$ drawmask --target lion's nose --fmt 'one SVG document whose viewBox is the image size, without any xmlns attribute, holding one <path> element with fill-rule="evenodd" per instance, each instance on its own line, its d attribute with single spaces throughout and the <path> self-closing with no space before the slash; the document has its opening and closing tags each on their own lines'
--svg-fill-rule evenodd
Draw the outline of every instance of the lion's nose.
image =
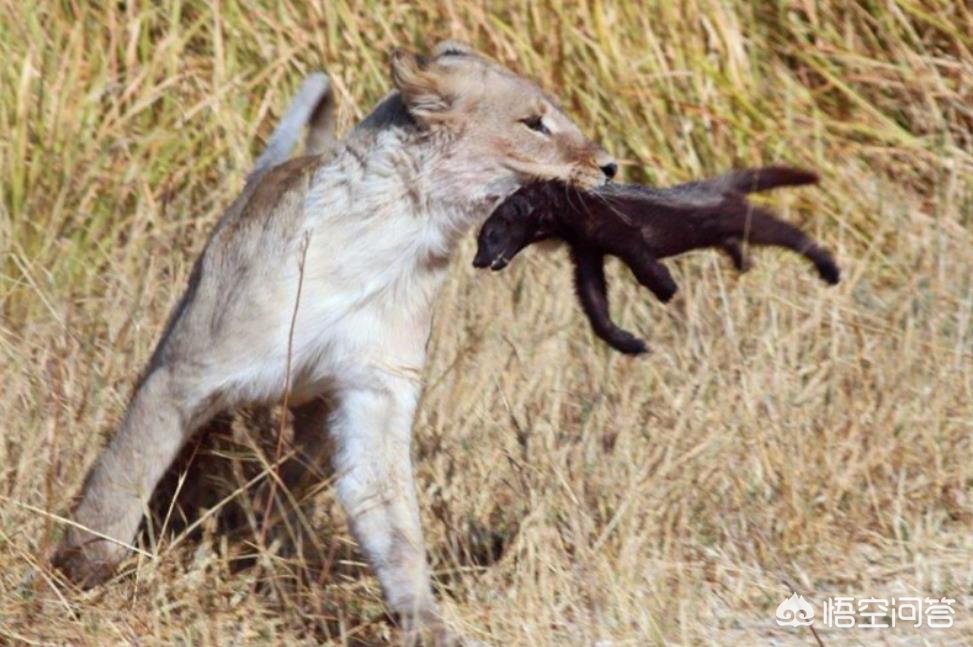
<svg viewBox="0 0 973 647">
<path fill-rule="evenodd" d="M 612 179 L 616 175 L 618 167 L 615 162 L 611 162 L 600 166 L 601 170 L 608 179 Z"/>
</svg>

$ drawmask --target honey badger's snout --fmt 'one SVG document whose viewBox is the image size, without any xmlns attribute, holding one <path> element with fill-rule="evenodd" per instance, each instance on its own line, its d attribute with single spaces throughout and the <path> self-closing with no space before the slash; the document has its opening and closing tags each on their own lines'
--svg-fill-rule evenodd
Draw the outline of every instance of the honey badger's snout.
<svg viewBox="0 0 973 647">
<path fill-rule="evenodd" d="M 499 271 L 506 267 L 521 250 L 535 240 L 538 229 L 540 212 L 536 210 L 530 199 L 523 195 L 523 188 L 520 193 L 514 195 L 498 206 L 482 226 L 477 237 L 477 250 L 473 263 L 474 267 L 481 268 L 489 267 L 492 271 Z"/>
<path fill-rule="evenodd" d="M 509 256 L 506 252 L 512 237 L 514 228 L 509 218 L 503 217 L 499 214 L 495 214 L 484 224 L 477 238 L 477 251 L 472 265 L 477 268 L 484 268 L 489 267 L 495 271 L 502 269 L 509 263 Z"/>
<path fill-rule="evenodd" d="M 488 267 L 493 263 L 489 253 L 484 245 L 480 245 L 477 250 L 475 257 L 473 261 L 473 266 L 480 269 Z"/>
<path fill-rule="evenodd" d="M 473 263 L 473 266 L 478 269 L 489 268 L 494 271 L 498 271 L 506 267 L 510 260 L 505 253 L 504 249 L 484 241 L 480 241 Z"/>
</svg>

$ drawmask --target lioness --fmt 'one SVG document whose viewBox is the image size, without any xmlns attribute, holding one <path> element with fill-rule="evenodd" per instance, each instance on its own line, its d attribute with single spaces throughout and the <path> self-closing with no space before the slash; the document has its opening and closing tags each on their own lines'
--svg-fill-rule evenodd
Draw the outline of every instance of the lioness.
<svg viewBox="0 0 973 647">
<path fill-rule="evenodd" d="M 294 441 L 314 447 L 325 433 L 331 435 L 337 495 L 347 513 L 352 530 L 380 582 L 387 603 L 407 627 L 431 626 L 435 635 L 444 637 L 430 585 L 410 460 L 411 429 L 418 396 L 433 303 L 458 240 L 505 198 L 530 181 L 554 179 L 586 189 L 603 183 L 615 173 L 616 163 L 595 143 L 588 139 L 534 83 L 514 74 L 460 43 L 439 44 L 428 58 L 398 48 L 391 54 L 391 75 L 396 89 L 330 154 L 294 159 L 271 170 L 221 218 L 195 265 L 185 295 L 174 310 L 118 430 L 86 478 L 74 519 L 89 531 L 70 527 L 54 559 L 76 581 L 90 584 L 106 577 L 127 552 L 123 544 L 133 541 L 147 499 L 187 438 L 218 411 L 246 404 L 277 402 L 287 389 L 291 405 L 302 406 Z M 316 404 L 325 393 L 334 404 L 329 414 Z"/>
</svg>

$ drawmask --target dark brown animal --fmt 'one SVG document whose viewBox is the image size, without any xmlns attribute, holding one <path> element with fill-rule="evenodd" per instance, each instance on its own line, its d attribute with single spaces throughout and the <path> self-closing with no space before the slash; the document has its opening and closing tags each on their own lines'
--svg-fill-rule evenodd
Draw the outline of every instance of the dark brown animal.
<svg viewBox="0 0 973 647">
<path fill-rule="evenodd" d="M 748 264 L 744 254 L 744 244 L 787 247 L 811 260 L 824 282 L 836 285 L 841 274 L 831 254 L 796 227 L 783 221 L 764 208 L 748 203 L 745 194 L 783 186 L 812 184 L 819 178 L 812 172 L 787 167 L 773 166 L 732 172 L 717 178 L 660 189 L 631 184 L 610 184 L 584 192 L 555 182 L 536 183 L 520 190 L 497 207 L 480 230 L 474 266 L 501 270 L 522 248 L 541 240 L 555 238 L 567 241 L 575 267 L 575 285 L 580 302 L 596 334 L 622 353 L 637 354 L 647 351 L 645 343 L 610 320 L 603 264 L 605 254 L 619 257 L 632 271 L 639 282 L 666 303 L 678 290 L 669 270 L 658 260 L 702 248 L 720 248 L 728 254 L 737 270 L 746 271 Z"/>
</svg>

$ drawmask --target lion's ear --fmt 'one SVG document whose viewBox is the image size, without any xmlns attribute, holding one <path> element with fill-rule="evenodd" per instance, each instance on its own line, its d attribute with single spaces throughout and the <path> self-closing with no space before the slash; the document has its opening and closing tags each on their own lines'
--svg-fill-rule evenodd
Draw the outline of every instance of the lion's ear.
<svg viewBox="0 0 973 647">
<path fill-rule="evenodd" d="M 450 39 L 439 42 L 433 49 L 431 53 L 433 57 L 456 55 L 474 56 L 478 55 L 475 49 L 467 43 L 462 41 Z"/>
<path fill-rule="evenodd" d="M 443 68 L 432 63 L 428 59 L 401 48 L 396 48 L 391 53 L 391 73 L 393 82 L 400 93 L 406 107 L 412 116 L 422 123 L 428 124 L 444 119 L 452 106 L 452 102 L 448 87 L 448 79 Z"/>
</svg>

